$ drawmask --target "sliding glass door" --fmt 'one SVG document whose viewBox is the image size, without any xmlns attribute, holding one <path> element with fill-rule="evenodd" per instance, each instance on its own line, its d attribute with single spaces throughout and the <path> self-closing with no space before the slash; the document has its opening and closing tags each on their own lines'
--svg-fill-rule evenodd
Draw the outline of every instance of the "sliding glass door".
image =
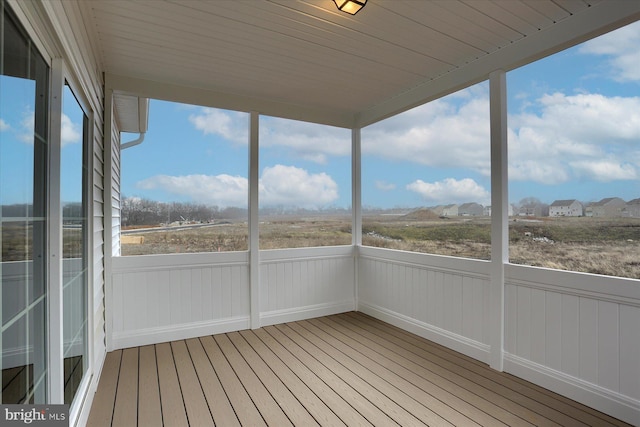
<svg viewBox="0 0 640 427">
<path fill-rule="evenodd" d="M 88 107 L 74 93 L 65 76 L 64 66 L 60 60 L 53 60 L 53 73 L 5 2 L 0 0 L 0 306 L 1 331 L 0 337 L 2 385 L 0 402 L 5 404 L 28 403 L 63 403 L 72 404 L 82 385 L 88 371 L 88 351 L 89 215 L 90 137 Z"/>
<path fill-rule="evenodd" d="M 0 1 L 0 107 L 0 233 L 1 334 L 2 403 L 46 403 L 48 375 L 47 367 L 47 240 L 48 224 L 46 208 L 47 204 L 48 114 L 48 84 L 49 68 L 4 3 Z"/>
</svg>

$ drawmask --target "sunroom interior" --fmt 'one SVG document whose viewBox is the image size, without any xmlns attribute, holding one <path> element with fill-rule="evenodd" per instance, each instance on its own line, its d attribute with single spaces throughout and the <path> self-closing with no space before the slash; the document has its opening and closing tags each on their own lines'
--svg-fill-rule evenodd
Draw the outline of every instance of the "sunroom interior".
<svg viewBox="0 0 640 427">
<path fill-rule="evenodd" d="M 640 424 L 640 282 L 635 278 L 518 265 L 509 262 L 507 72 L 640 20 L 640 2 L 619 0 L 540 0 L 419 2 L 408 0 L 370 0 L 355 16 L 338 11 L 333 0 L 205 1 L 126 1 L 0 0 L 2 19 L 0 109 L 2 237 L 2 403 L 69 404 L 71 425 L 86 425 L 108 351 L 260 328 L 356 311 L 422 337 L 631 424 Z M 490 259 L 475 259 L 363 246 L 362 155 L 366 127 L 485 81 L 489 99 L 487 155 L 490 161 Z M 149 100 L 159 100 L 245 113 L 247 250 L 122 256 L 122 156 L 124 147 L 148 144 Z M 264 250 L 260 244 L 260 127 L 264 116 L 341 128 L 350 135 L 350 241 L 345 245 Z M 22 154 L 27 177 L 13 182 L 9 132 L 24 114 L 15 107 L 23 102 L 31 107 L 30 140 Z M 22 229 L 20 244 L 30 248 L 22 258 L 7 250 Z M 23 186 L 24 199 L 13 198 L 11 187 Z M 83 124 L 69 134 L 67 120 Z M 66 179 L 66 171 L 76 168 L 74 178 Z M 64 202 L 77 199 L 76 210 Z"/>
</svg>

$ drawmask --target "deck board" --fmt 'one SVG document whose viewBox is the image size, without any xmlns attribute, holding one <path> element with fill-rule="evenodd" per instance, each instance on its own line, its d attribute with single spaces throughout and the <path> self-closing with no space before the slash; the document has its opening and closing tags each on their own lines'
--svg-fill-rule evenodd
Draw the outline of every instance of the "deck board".
<svg viewBox="0 0 640 427">
<path fill-rule="evenodd" d="M 227 396 L 230 401 L 241 424 L 248 426 L 266 426 L 265 422 L 242 383 L 235 373 L 228 361 L 220 349 L 213 337 L 208 336 L 200 339 L 205 351 L 215 370 L 225 391 Z"/>
<path fill-rule="evenodd" d="M 130 348 L 123 350 L 119 377 L 113 414 L 113 424 L 118 426 L 127 427 L 137 425 L 138 397 L 138 348 Z"/>
<path fill-rule="evenodd" d="M 352 406 L 339 394 L 319 377 L 309 366 L 298 359 L 292 351 L 292 347 L 284 345 L 264 329 L 244 333 L 247 335 L 253 334 L 272 350 L 277 356 L 302 381 L 325 403 L 338 418 L 347 425 L 353 425 L 364 426 L 371 425 L 362 414 Z M 329 423 L 323 425 L 333 425 Z"/>
<path fill-rule="evenodd" d="M 178 375 L 180 382 L 183 398 L 188 419 L 190 424 L 205 427 L 209 426 L 214 427 L 214 422 L 202 388 L 190 356 L 185 341 L 177 341 L 171 343 Z"/>
<path fill-rule="evenodd" d="M 334 371 L 336 366 L 327 367 L 312 355 L 316 352 L 311 349 L 311 346 L 300 346 L 296 340 L 296 334 L 288 335 L 289 330 L 285 328 L 285 332 L 282 331 L 283 325 L 278 326 L 271 326 L 264 329 L 290 351 L 297 358 L 320 378 L 324 382 L 337 393 L 373 425 L 386 426 L 394 426 L 398 424 L 381 410 L 372 402 L 367 398 L 368 390 L 363 390 L 364 394 L 360 393 L 351 383 Z"/>
<path fill-rule="evenodd" d="M 483 363 L 405 331 L 360 313 L 351 312 L 331 316 L 243 331 L 116 351 L 108 354 L 88 422 L 89 426 L 151 425 L 156 426 L 259 425 L 386 426 L 408 425 L 467 426 L 629 426 L 623 422 L 516 377 L 493 370 Z"/>
<path fill-rule="evenodd" d="M 446 397 L 447 401 L 451 404 L 455 403 L 456 409 L 468 417 L 482 424 L 509 425 L 546 425 L 551 426 L 555 424 L 546 419 L 538 417 L 534 412 L 525 410 L 518 407 L 514 408 L 511 401 L 507 400 L 490 388 L 482 387 L 453 370 L 447 370 L 432 362 L 419 353 L 412 353 L 402 347 L 401 343 L 391 344 L 395 337 L 391 335 L 382 337 L 389 340 L 379 344 L 380 339 L 365 329 L 360 330 L 347 328 L 340 320 L 336 319 L 331 325 L 340 329 L 336 332 L 342 332 L 348 340 L 353 340 L 353 345 L 360 344 L 359 351 L 365 353 L 373 353 L 378 357 L 388 359 L 389 368 L 396 374 L 404 378 L 412 378 L 418 387 L 428 390 L 434 395 Z M 455 424 L 460 425 L 464 420 Z"/>
<path fill-rule="evenodd" d="M 113 411 L 115 403 L 118 379 L 119 379 L 122 350 L 116 350 L 107 354 L 103 366 L 98 388 L 94 397 L 87 426 L 92 427 L 111 426 L 113 418 Z"/>
<path fill-rule="evenodd" d="M 547 418 L 555 419 L 561 425 L 606 425 L 627 426 L 628 424 L 579 403 L 509 374 L 499 373 L 489 369 L 480 362 L 462 354 L 418 337 L 401 329 L 375 319 L 368 319 L 364 323 L 360 317 L 347 314 L 337 316 L 331 319 L 348 319 L 344 324 L 351 328 L 362 327 L 355 330 L 357 334 L 373 331 L 372 339 L 385 345 L 393 347 L 396 351 L 400 348 L 412 351 L 427 351 L 428 358 L 421 358 L 422 361 L 431 361 L 450 373 L 460 373 L 464 379 L 471 381 L 471 385 L 476 384 L 501 395 L 509 400 L 510 411 L 526 414 L 525 410 L 535 414 L 529 421 L 539 425 Z M 495 395 L 488 395 L 494 401 Z"/>
<path fill-rule="evenodd" d="M 304 405 L 306 409 L 318 424 L 323 425 L 339 426 L 344 424 L 338 416 L 316 395 L 311 387 L 306 385 L 303 379 L 296 375 L 295 371 L 268 346 L 252 331 L 243 331 L 239 333 L 280 380 L 291 392 Z"/>
<path fill-rule="evenodd" d="M 189 339 L 186 343 L 193 361 L 197 376 L 199 378 L 214 421 L 216 425 L 227 426 L 231 427 L 240 425 L 237 417 L 220 381 L 213 368 L 199 339 Z"/>
<path fill-rule="evenodd" d="M 502 425 L 499 421 L 465 402 L 452 393 L 431 383 L 416 375 L 410 370 L 381 353 L 377 353 L 363 346 L 359 346 L 356 341 L 345 335 L 340 337 L 335 330 L 330 333 L 323 331 L 322 324 L 313 322 L 302 322 L 303 326 L 333 342 L 338 349 L 351 357 L 357 362 L 370 371 L 375 373 L 407 394 L 398 400 L 409 403 L 417 400 L 418 405 L 412 404 L 410 410 L 424 422 L 430 425 L 445 425 L 450 422 L 454 425 L 473 425 L 492 424 L 497 426 Z M 449 400 L 459 403 L 457 410 L 439 400 L 444 396 Z M 341 343 L 340 338 L 344 339 Z"/>
<path fill-rule="evenodd" d="M 418 414 L 429 411 L 426 407 L 419 405 L 410 405 L 414 400 L 396 387 L 379 376 L 376 372 L 348 357 L 341 357 L 345 354 L 339 349 L 332 346 L 308 329 L 304 327 L 304 323 L 285 325 L 291 328 L 321 352 L 316 352 L 316 357 L 326 366 L 333 366 L 337 374 L 344 378 L 358 390 L 362 393 L 366 393 L 368 399 L 395 421 L 402 425 L 429 425 L 426 421 L 419 419 Z M 396 402 L 403 402 L 409 407 L 404 407 Z M 409 409 L 418 410 L 412 414 Z M 321 335 L 323 331 L 318 331 Z M 445 422 L 441 418 L 440 422 Z"/>
<path fill-rule="evenodd" d="M 292 424 L 281 406 L 279 405 L 270 392 L 260 380 L 249 364 L 245 361 L 226 335 L 216 335 L 214 338 L 216 342 L 229 361 L 232 368 L 244 386 L 252 400 L 262 416 L 267 425 L 278 426 L 291 426 Z"/>
<path fill-rule="evenodd" d="M 155 346 L 144 346 L 139 348 L 139 376 L 138 380 L 140 393 L 138 400 L 138 424 L 144 426 L 157 426 L 162 425 L 162 415 L 158 377 Z"/>
<path fill-rule="evenodd" d="M 315 426 L 319 425 L 312 415 L 307 411 L 297 398 L 263 360 L 244 339 L 238 332 L 228 334 L 228 337 L 247 363 L 255 373 L 264 386 L 284 412 L 293 425 Z"/>
<path fill-rule="evenodd" d="M 158 368 L 158 372 L 160 395 L 163 419 L 164 426 L 171 427 L 175 426 L 177 427 L 189 425 L 183 399 L 177 372 L 170 343 L 156 344 L 156 355 Z M 114 423 L 114 427 L 120 427 Z"/>
</svg>

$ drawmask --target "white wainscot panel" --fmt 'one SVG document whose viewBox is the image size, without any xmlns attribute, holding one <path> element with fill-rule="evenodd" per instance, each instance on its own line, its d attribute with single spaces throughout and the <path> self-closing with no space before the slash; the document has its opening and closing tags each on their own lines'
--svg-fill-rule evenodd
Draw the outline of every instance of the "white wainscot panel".
<svg viewBox="0 0 640 427">
<path fill-rule="evenodd" d="M 505 295 L 505 370 L 634 424 L 640 424 L 640 281 L 634 280 L 513 265 L 507 265 Z"/>
<path fill-rule="evenodd" d="M 361 311 L 483 361 L 487 362 L 489 351 L 489 333 L 487 324 L 489 309 L 489 262 L 367 247 L 360 247 L 359 252 L 358 307 Z"/>
<path fill-rule="evenodd" d="M 110 312 L 113 332 L 111 349 L 116 349 L 221 333 L 249 328 L 249 291 L 248 254 L 244 252 L 228 253 L 156 255 L 148 256 L 114 257 L 112 281 L 113 306 Z"/>
<path fill-rule="evenodd" d="M 354 269 L 353 248 L 349 246 L 337 247 L 301 248 L 281 250 L 266 250 L 260 252 L 260 306 L 261 326 L 269 325 L 350 311 L 355 308 Z"/>
</svg>

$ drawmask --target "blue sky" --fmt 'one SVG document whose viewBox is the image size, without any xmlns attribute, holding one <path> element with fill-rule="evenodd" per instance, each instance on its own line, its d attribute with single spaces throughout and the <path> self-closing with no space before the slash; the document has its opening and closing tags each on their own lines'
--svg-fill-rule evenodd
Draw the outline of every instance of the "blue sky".
<svg viewBox="0 0 640 427">
<path fill-rule="evenodd" d="M 549 204 L 557 199 L 577 199 L 585 202 L 616 196 L 628 200 L 640 197 L 640 66 L 640 22 L 508 73 L 509 155 L 509 193 L 512 204 L 526 197 L 536 197 Z M 362 129 L 363 205 L 375 207 L 410 207 L 469 202 L 490 203 L 489 107 L 487 81 Z M 122 192 L 123 196 L 224 206 L 246 206 L 248 169 L 247 114 L 151 100 L 149 130 L 143 143 L 122 152 Z M 293 205 L 307 208 L 350 207 L 350 130 L 262 116 L 260 123 L 260 185 L 261 205 Z M 0 129 L 3 182 L 11 160 L 29 145 L 19 138 L 29 116 L 28 104 L 12 108 L 0 104 Z M 2 190 L 3 203 L 20 201 L 21 196 Z M 72 131 L 82 125 L 71 119 L 64 127 Z M 123 134 L 123 143 L 138 136 Z"/>
<path fill-rule="evenodd" d="M 0 90 L 3 95 L 0 99 L 0 204 L 31 203 L 33 198 L 34 147 L 34 111 L 35 81 L 7 76 L 0 76 Z M 65 86 L 63 99 L 61 164 L 62 162 L 61 189 L 63 202 L 80 202 L 82 195 L 82 135 L 83 113 L 68 86 Z"/>
</svg>

